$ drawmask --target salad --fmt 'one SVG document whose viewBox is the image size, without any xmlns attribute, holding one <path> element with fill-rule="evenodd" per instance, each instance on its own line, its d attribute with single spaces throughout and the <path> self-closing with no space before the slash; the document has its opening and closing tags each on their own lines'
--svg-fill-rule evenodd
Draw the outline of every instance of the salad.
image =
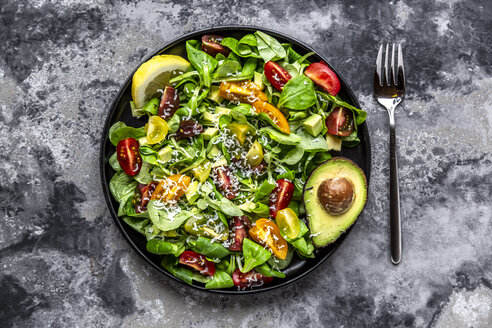
<svg viewBox="0 0 492 328">
<path fill-rule="evenodd" d="M 157 55 L 139 67 L 133 77 L 131 110 L 133 116 L 140 118 L 143 127 L 131 127 L 119 121 L 110 128 L 109 139 L 117 149 L 108 161 L 115 172 L 109 185 L 113 197 L 119 203 L 118 216 L 147 239 L 147 252 L 162 256 L 161 267 L 190 285 L 194 281 L 208 289 L 231 288 L 243 289 L 257 287 L 286 276 L 283 272 L 295 256 L 302 259 L 313 258 L 316 246 L 324 246 L 312 242 L 313 233 L 307 225 L 303 194 L 306 181 L 317 166 L 331 158 L 330 151 L 340 151 L 342 146 L 353 147 L 360 142 L 357 136 L 358 126 L 364 122 L 367 113 L 345 102 L 337 95 L 341 87 L 337 75 L 323 62 L 310 62 L 314 53 L 298 54 L 289 43 L 282 43 L 266 33 L 257 31 L 240 39 L 205 34 L 201 40 L 186 40 L 187 58 L 173 55 Z"/>
</svg>

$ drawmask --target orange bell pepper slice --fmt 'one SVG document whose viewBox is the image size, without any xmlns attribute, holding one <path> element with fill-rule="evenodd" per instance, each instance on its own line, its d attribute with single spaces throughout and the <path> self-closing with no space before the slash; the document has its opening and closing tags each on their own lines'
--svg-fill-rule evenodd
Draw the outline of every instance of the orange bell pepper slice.
<svg viewBox="0 0 492 328">
<path fill-rule="evenodd" d="M 261 91 L 260 87 L 254 83 L 249 80 L 243 81 L 222 81 L 220 85 L 219 91 L 219 95 L 224 98 L 230 101 L 236 102 L 247 103 L 251 104 L 257 101 L 267 101 L 268 99 L 265 93 Z"/>
<path fill-rule="evenodd" d="M 268 115 L 283 133 L 290 134 L 290 128 L 287 120 L 281 111 L 274 106 L 270 104 L 265 101 L 257 101 L 252 104 L 252 106 L 256 113 L 264 113 Z"/>
<path fill-rule="evenodd" d="M 191 178 L 185 175 L 178 174 L 172 175 L 160 181 L 151 196 L 151 200 L 155 200 L 157 199 L 166 202 L 176 201 L 180 199 L 184 194 L 191 182 Z"/>
<path fill-rule="evenodd" d="M 249 230 L 249 234 L 253 240 L 260 244 L 268 247 L 278 259 L 285 259 L 287 255 L 288 251 L 288 245 L 286 240 L 281 236 L 279 228 L 272 220 L 263 218 L 256 221 L 255 225 Z"/>
</svg>

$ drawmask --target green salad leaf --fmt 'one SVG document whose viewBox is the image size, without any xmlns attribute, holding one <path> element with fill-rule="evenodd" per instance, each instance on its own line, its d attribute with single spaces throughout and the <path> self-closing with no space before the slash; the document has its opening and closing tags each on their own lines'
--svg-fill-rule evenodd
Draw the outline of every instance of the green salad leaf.
<svg viewBox="0 0 492 328">
<path fill-rule="evenodd" d="M 264 61 L 267 62 L 271 60 L 276 61 L 286 57 L 286 52 L 283 46 L 276 39 L 265 33 L 260 31 L 256 31 L 255 33 L 257 44 L 259 54 Z"/>
<path fill-rule="evenodd" d="M 230 288 L 234 286 L 234 283 L 232 278 L 227 272 L 220 270 L 216 270 L 215 274 L 214 275 L 211 280 L 206 283 L 205 286 L 206 289 L 217 289 Z"/>
<path fill-rule="evenodd" d="M 243 242 L 244 266 L 239 270 L 243 273 L 248 272 L 257 266 L 262 264 L 266 262 L 271 256 L 271 254 L 268 250 L 261 246 L 250 240 L 245 238 Z"/>
<path fill-rule="evenodd" d="M 293 78 L 286 83 L 282 91 L 278 104 L 278 108 L 288 108 L 294 110 L 304 110 L 316 104 L 316 95 L 314 87 L 313 81 L 304 75 L 300 75 Z"/>
</svg>

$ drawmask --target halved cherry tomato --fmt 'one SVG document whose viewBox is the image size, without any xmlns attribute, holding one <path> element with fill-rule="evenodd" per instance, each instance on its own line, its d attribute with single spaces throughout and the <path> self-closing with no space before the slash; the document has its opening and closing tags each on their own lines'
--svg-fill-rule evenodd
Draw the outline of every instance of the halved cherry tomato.
<svg viewBox="0 0 492 328">
<path fill-rule="evenodd" d="M 292 77 L 287 71 L 278 64 L 272 61 L 268 61 L 264 67 L 264 71 L 265 75 L 268 80 L 277 90 L 281 91 L 285 85 Z"/>
<path fill-rule="evenodd" d="M 237 216 L 232 218 L 232 229 L 233 243 L 229 246 L 229 250 L 234 251 L 241 251 L 244 238 L 247 236 L 247 232 L 251 226 L 251 222 L 247 216 L 236 217 Z"/>
<path fill-rule="evenodd" d="M 268 115 L 279 128 L 283 133 L 290 134 L 290 128 L 287 120 L 281 111 L 274 106 L 270 104 L 265 101 L 258 101 L 251 104 L 256 113 L 264 113 Z"/>
<path fill-rule="evenodd" d="M 213 276 L 215 273 L 215 262 L 209 261 L 202 255 L 193 251 L 187 250 L 180 254 L 179 259 L 179 263 L 187 266 L 195 270 L 204 275 Z"/>
<path fill-rule="evenodd" d="M 333 110 L 328 116 L 325 121 L 328 133 L 337 136 L 349 136 L 354 130 L 354 122 L 353 115 L 352 111 L 346 108 L 342 108 L 338 107 Z"/>
<path fill-rule="evenodd" d="M 232 199 L 236 197 L 236 190 L 232 184 L 231 179 L 231 173 L 228 167 L 220 166 L 213 169 L 214 174 L 213 175 L 213 179 L 216 186 L 220 189 L 222 194 L 228 199 Z"/>
<path fill-rule="evenodd" d="M 130 176 L 134 176 L 139 173 L 142 166 L 142 161 L 141 157 L 139 153 L 139 144 L 137 140 L 133 138 L 129 138 L 119 141 L 117 147 L 117 158 L 120 165 L 123 170 L 126 174 Z"/>
<path fill-rule="evenodd" d="M 184 194 L 191 182 L 191 178 L 185 175 L 175 174 L 177 175 L 172 175 L 160 181 L 151 196 L 151 200 L 155 200 L 158 199 L 164 202 L 176 201 L 180 199 Z"/>
<path fill-rule="evenodd" d="M 270 210 L 270 215 L 275 218 L 278 211 L 287 208 L 292 198 L 295 188 L 293 183 L 284 179 L 280 179 L 276 181 L 277 187 L 273 190 L 270 196 L 269 206 Z"/>
<path fill-rule="evenodd" d="M 159 143 L 164 140 L 169 130 L 168 124 L 164 119 L 159 116 L 150 116 L 149 120 L 146 127 L 147 135 L 146 139 L 148 144 L 155 144 Z"/>
<path fill-rule="evenodd" d="M 288 245 L 286 240 L 281 236 L 279 228 L 272 220 L 263 218 L 256 221 L 254 226 L 249 230 L 249 234 L 252 239 L 258 243 L 269 248 L 277 258 L 281 259 L 285 259 L 287 255 L 288 251 Z"/>
<path fill-rule="evenodd" d="M 230 101 L 237 102 L 247 103 L 252 104 L 257 101 L 267 101 L 268 99 L 265 93 L 263 93 L 258 85 L 254 83 L 249 80 L 243 81 L 224 81 L 220 84 L 219 93 L 220 96 Z"/>
<path fill-rule="evenodd" d="M 157 182 L 151 182 L 146 185 L 144 184 L 140 184 L 138 185 L 140 192 L 139 202 L 136 202 L 135 207 L 136 214 L 137 213 L 141 213 L 146 211 L 146 207 L 154 191 L 158 184 Z"/>
<path fill-rule="evenodd" d="M 158 113 L 159 116 L 166 120 L 172 117 L 178 108 L 179 106 L 179 98 L 178 94 L 174 88 L 170 86 L 166 86 L 163 92 L 160 102 Z"/>
<path fill-rule="evenodd" d="M 297 216 L 294 211 L 290 208 L 286 208 L 277 212 L 276 218 L 276 222 L 279 228 L 283 235 L 288 237 L 292 239 L 296 238 L 299 234 L 300 230 L 300 222 Z"/>
<path fill-rule="evenodd" d="M 232 277 L 234 285 L 235 286 L 243 289 L 261 286 L 272 281 L 274 277 L 267 277 L 263 275 L 252 270 L 246 273 L 242 273 L 238 268 L 233 273 Z"/>
<path fill-rule="evenodd" d="M 231 50 L 221 45 L 221 43 L 224 38 L 224 37 L 216 35 L 203 35 L 202 38 L 202 50 L 214 57 L 219 53 L 220 53 L 227 57 Z"/>
<path fill-rule="evenodd" d="M 304 73 L 307 76 L 327 92 L 333 96 L 336 96 L 340 90 L 341 86 L 340 82 L 337 76 L 329 67 L 325 62 L 321 61 L 322 62 L 314 63 L 310 64 Z"/>
<path fill-rule="evenodd" d="M 176 135 L 178 140 L 181 139 L 190 138 L 201 134 L 204 130 L 202 125 L 196 121 L 192 120 L 182 120 L 179 127 Z"/>
</svg>

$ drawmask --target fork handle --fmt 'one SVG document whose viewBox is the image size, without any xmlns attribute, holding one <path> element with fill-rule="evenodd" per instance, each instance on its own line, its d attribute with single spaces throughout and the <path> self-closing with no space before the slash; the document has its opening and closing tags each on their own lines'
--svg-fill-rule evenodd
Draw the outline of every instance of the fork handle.
<svg viewBox="0 0 492 328">
<path fill-rule="evenodd" d="M 396 142 L 395 127 L 394 112 L 390 114 L 390 217 L 391 251 L 391 260 L 394 265 L 399 264 L 401 260 L 402 247 L 401 236 L 400 200 L 399 192 L 398 169 L 396 149 Z"/>
</svg>

